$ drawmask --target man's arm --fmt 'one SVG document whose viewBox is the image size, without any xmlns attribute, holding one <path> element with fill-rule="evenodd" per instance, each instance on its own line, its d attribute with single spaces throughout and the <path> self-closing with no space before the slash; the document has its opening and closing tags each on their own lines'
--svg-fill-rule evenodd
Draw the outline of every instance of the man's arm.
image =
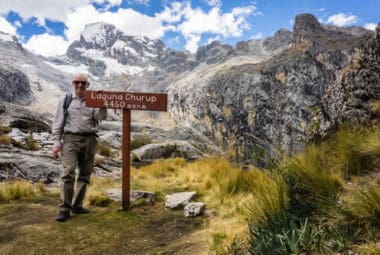
<svg viewBox="0 0 380 255">
<path fill-rule="evenodd" d="M 52 136 L 54 143 L 54 147 L 56 147 L 60 148 L 62 145 L 61 141 L 63 132 L 64 124 L 64 113 L 63 106 L 64 98 L 60 99 L 62 100 L 59 100 L 56 112 L 52 125 Z"/>
</svg>

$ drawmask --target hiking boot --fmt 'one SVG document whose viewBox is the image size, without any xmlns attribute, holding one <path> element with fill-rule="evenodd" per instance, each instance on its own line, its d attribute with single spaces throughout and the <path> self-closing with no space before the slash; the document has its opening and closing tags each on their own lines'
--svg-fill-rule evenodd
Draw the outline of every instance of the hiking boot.
<svg viewBox="0 0 380 255">
<path fill-rule="evenodd" d="M 77 214 L 85 214 L 90 212 L 89 210 L 83 207 L 73 207 L 72 209 L 72 213 Z"/>
<path fill-rule="evenodd" d="M 63 222 L 67 220 L 70 216 L 70 211 L 68 210 L 61 210 L 55 220 L 61 222 Z"/>
</svg>

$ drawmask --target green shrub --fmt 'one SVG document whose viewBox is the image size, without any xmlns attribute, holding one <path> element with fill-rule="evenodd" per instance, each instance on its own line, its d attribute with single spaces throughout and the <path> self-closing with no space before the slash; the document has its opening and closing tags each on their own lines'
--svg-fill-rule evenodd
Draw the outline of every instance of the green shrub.
<svg viewBox="0 0 380 255">
<path fill-rule="evenodd" d="M 96 206 L 106 207 L 107 206 L 112 202 L 111 198 L 105 195 L 101 194 L 89 194 L 87 200 L 89 204 L 89 205 Z"/>
<path fill-rule="evenodd" d="M 378 161 L 380 157 L 380 128 L 377 128 L 368 134 L 366 141 L 362 147 L 362 152 L 365 156 L 370 157 L 370 161 L 372 159 L 374 162 L 379 163 Z M 379 166 L 379 164 L 376 165 Z"/>
<path fill-rule="evenodd" d="M 133 150 L 148 144 L 152 143 L 152 142 L 151 138 L 147 135 L 140 135 L 142 136 L 138 136 L 131 140 L 130 145 L 131 150 Z"/>
<path fill-rule="evenodd" d="M 7 136 L 9 135 L 2 134 L 1 136 L 0 134 L 0 144 L 8 145 L 11 144 L 11 137 Z"/>
<path fill-rule="evenodd" d="M 280 174 L 285 181 L 286 185 L 282 186 L 282 192 L 275 192 L 268 189 L 258 194 L 257 189 L 253 191 L 255 195 L 253 201 L 249 206 L 250 254 L 325 254 L 348 253 L 355 244 L 377 240 L 380 227 L 380 189 L 378 185 L 364 187 L 354 191 L 346 191 L 345 199 L 339 199 L 343 189 L 343 181 L 340 176 L 348 179 L 354 176 L 360 176 L 375 170 L 380 161 L 380 130 L 375 128 L 356 128 L 345 126 L 328 139 L 309 145 L 303 152 L 283 161 L 277 171 L 272 171 L 273 180 L 276 180 L 276 175 Z M 377 244 L 371 243 L 371 245 L 360 245 L 360 250 L 371 249 L 367 254 L 375 254 Z M 282 204 L 281 210 L 269 209 Z M 271 186 L 266 183 L 265 187 Z"/>
<path fill-rule="evenodd" d="M 358 245 L 354 247 L 354 251 L 359 253 L 363 255 L 376 255 L 380 254 L 380 242 L 369 242 L 369 243 Z"/>
<path fill-rule="evenodd" d="M 346 126 L 340 129 L 326 145 L 330 148 L 329 154 L 323 159 L 330 161 L 332 170 L 334 170 L 341 173 L 346 179 L 353 175 L 361 175 L 369 171 L 373 168 L 371 155 L 369 154 L 370 150 L 375 148 L 368 147 L 368 143 L 372 137 L 374 131 L 370 131 Z"/>
<path fill-rule="evenodd" d="M 160 159 L 156 160 L 153 164 L 147 165 L 140 168 L 139 171 L 146 171 L 151 173 L 153 177 L 160 178 L 165 178 L 176 174 L 181 167 L 186 163 L 185 159 L 181 158 L 172 158 L 170 159 Z"/>
<path fill-rule="evenodd" d="M 303 221 L 300 222 L 290 214 L 286 213 L 286 217 L 274 218 L 268 218 L 266 224 L 250 225 L 250 243 L 251 245 L 249 249 L 250 254 L 261 255 L 266 255 L 270 254 L 277 255 L 300 254 L 322 254 L 324 249 L 325 235 L 321 229 L 315 225 L 310 223 L 307 218 Z"/>
<path fill-rule="evenodd" d="M 8 126 L 0 126 L 0 135 L 5 134 L 9 134 L 7 133 L 11 132 L 12 128 Z"/>
<path fill-rule="evenodd" d="M 0 203 L 7 203 L 14 200 L 18 200 L 27 197 L 31 196 L 35 194 L 35 191 L 32 184 L 28 182 L 24 181 L 16 181 L 14 182 L 8 183 L 4 183 L 0 185 Z"/>
<path fill-rule="evenodd" d="M 33 133 L 31 131 L 30 133 L 27 140 L 25 149 L 30 150 L 37 150 L 41 147 L 39 145 L 33 137 Z"/>
<path fill-rule="evenodd" d="M 12 144 L 16 147 L 23 148 L 21 149 L 28 150 L 34 150 L 32 151 L 38 150 L 40 149 L 40 145 L 38 143 L 33 137 L 33 132 L 30 132 L 30 133 L 25 143 L 20 142 L 16 141 L 13 141 Z"/>
<path fill-rule="evenodd" d="M 262 186 L 272 182 L 271 178 L 262 170 L 253 167 L 247 170 L 237 167 L 232 166 L 228 161 L 221 161 L 212 166 L 209 172 L 209 180 L 204 183 L 210 187 L 212 183 L 212 185 L 218 187 L 221 196 L 237 194 L 242 193 L 250 193 L 256 190 L 256 186 Z"/>
<path fill-rule="evenodd" d="M 370 104 L 371 107 L 371 111 L 375 114 L 380 114 L 380 100 L 374 100 L 376 101 L 372 101 Z"/>
<path fill-rule="evenodd" d="M 341 179 L 330 171 L 329 165 L 326 161 L 328 153 L 327 149 L 323 146 L 311 145 L 304 152 L 297 155 L 288 161 L 283 170 L 283 174 L 289 188 L 290 206 L 293 212 L 301 217 L 307 217 L 324 210 L 336 203 L 339 192 L 342 190 L 343 184 Z"/>
<path fill-rule="evenodd" d="M 269 221 L 275 219 L 283 221 L 286 217 L 287 212 L 289 203 L 288 191 L 286 190 L 288 189 L 286 184 L 282 178 L 278 177 L 274 180 L 268 177 L 255 180 L 257 181 L 255 187 L 253 191 L 254 199 L 247 204 L 247 219 L 250 224 L 261 224 L 265 225 Z"/>
<path fill-rule="evenodd" d="M 373 224 L 380 228 L 380 185 L 378 184 L 362 188 L 354 192 L 348 201 L 346 207 L 348 211 L 354 220 L 358 220 L 367 224 Z"/>
<path fill-rule="evenodd" d="M 112 151 L 111 147 L 107 144 L 103 143 L 98 143 L 97 148 L 97 152 L 101 155 L 107 157 L 111 157 L 112 155 Z"/>
</svg>

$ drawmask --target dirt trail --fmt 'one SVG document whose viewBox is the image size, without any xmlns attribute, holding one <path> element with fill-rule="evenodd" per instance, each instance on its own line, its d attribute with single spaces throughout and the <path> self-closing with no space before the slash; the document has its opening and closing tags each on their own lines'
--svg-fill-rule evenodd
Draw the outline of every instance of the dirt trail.
<svg viewBox="0 0 380 255">
<path fill-rule="evenodd" d="M 57 211 L 58 197 L 45 197 L 37 199 L 31 199 L 13 203 L 0 205 L 0 254 L 88 254 L 105 254 L 109 255 L 116 254 L 207 254 L 207 237 L 202 229 L 205 221 L 203 217 L 195 218 L 185 218 L 181 211 L 165 211 L 161 202 L 152 206 L 146 205 L 133 208 L 128 212 L 119 211 L 116 203 L 106 208 L 92 208 L 92 213 L 85 215 L 75 215 L 63 224 L 54 221 Z"/>
</svg>

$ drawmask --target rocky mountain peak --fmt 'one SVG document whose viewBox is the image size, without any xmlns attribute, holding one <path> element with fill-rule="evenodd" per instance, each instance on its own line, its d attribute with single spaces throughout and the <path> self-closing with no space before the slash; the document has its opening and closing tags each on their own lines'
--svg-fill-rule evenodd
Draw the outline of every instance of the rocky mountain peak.
<svg viewBox="0 0 380 255">
<path fill-rule="evenodd" d="M 135 74 L 140 73 L 145 69 L 150 68 L 154 65 L 153 60 L 163 53 L 166 49 L 162 41 L 158 40 L 153 40 L 146 37 L 128 35 L 118 29 L 113 25 L 103 22 L 99 22 L 86 25 L 80 36 L 79 40 L 72 43 L 67 50 L 67 57 L 72 62 L 68 64 L 83 65 L 89 66 L 88 71 L 94 75 L 99 77 L 124 74 Z"/>
<path fill-rule="evenodd" d="M 299 44 L 306 39 L 310 39 L 312 37 L 316 35 L 324 32 L 325 30 L 319 22 L 316 17 L 310 14 L 300 14 L 295 17 L 295 21 L 293 29 L 293 44 L 297 45 Z"/>
<path fill-rule="evenodd" d="M 300 14 L 295 17 L 295 21 L 294 25 L 293 30 L 296 33 L 313 33 L 320 32 L 324 30 L 322 26 L 319 22 L 316 17 L 311 14 L 306 13 L 304 14 Z"/>
<path fill-rule="evenodd" d="M 232 46 L 220 43 L 219 41 L 215 41 L 207 45 L 199 47 L 196 53 L 196 60 L 199 62 L 205 62 L 208 64 L 214 64 L 220 62 L 224 60 L 230 56 L 235 54 L 234 48 Z"/>
<path fill-rule="evenodd" d="M 272 36 L 265 39 L 263 43 L 264 46 L 269 50 L 274 50 L 288 44 L 291 40 L 292 34 L 289 30 L 282 28 L 281 28 Z"/>
<path fill-rule="evenodd" d="M 17 37 L 14 35 L 13 35 L 6 33 L 0 31 L 0 42 L 13 45 L 14 46 L 18 49 L 20 50 L 22 49 L 22 45 L 19 41 Z"/>
<path fill-rule="evenodd" d="M 86 48 L 100 48 L 105 49 L 108 45 L 108 47 L 112 45 L 115 41 L 117 35 L 122 33 L 120 30 L 116 29 L 117 28 L 113 25 L 103 22 L 97 22 L 99 23 L 95 23 L 87 24 L 82 32 L 80 36 L 80 41 L 87 45 L 88 47 Z"/>
</svg>

